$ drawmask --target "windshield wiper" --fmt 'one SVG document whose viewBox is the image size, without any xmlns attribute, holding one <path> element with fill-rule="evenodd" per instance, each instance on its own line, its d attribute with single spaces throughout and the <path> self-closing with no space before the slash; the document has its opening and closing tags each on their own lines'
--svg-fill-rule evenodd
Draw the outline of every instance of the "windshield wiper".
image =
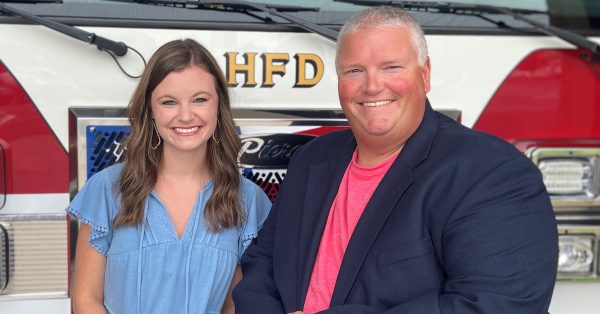
<svg viewBox="0 0 600 314">
<path fill-rule="evenodd" d="M 215 6 L 215 7 L 219 6 L 218 10 L 225 9 L 247 9 L 248 5 L 264 5 L 265 7 L 275 9 L 282 12 L 292 12 L 311 11 L 318 12 L 320 9 L 316 7 L 308 7 L 289 5 L 270 4 L 262 3 L 255 3 L 244 1 L 238 1 L 234 0 L 228 1 L 218 1 L 196 0 L 113 0 L 111 1 L 124 2 L 131 2 L 143 4 L 152 4 L 188 8 L 205 8 Z"/>
<path fill-rule="evenodd" d="M 126 44 L 122 42 L 117 42 L 95 34 L 81 30 L 81 29 L 56 22 L 38 16 L 30 13 L 13 8 L 2 3 L 0 3 L 0 11 L 8 15 L 17 16 L 25 19 L 40 25 L 42 25 L 61 33 L 96 46 L 99 50 L 103 50 L 111 53 L 117 56 L 124 56 L 127 52 L 128 49 Z"/>
<path fill-rule="evenodd" d="M 491 5 L 475 4 L 468 4 L 448 2 L 399 1 L 387 0 L 333 0 L 339 2 L 343 2 L 367 6 L 382 5 L 387 5 L 399 7 L 406 10 L 421 11 L 425 12 L 459 14 L 478 16 L 484 18 L 481 14 L 505 14 L 524 22 L 532 26 L 536 29 L 549 35 L 557 37 L 579 48 L 589 51 L 595 59 L 600 58 L 600 45 L 576 33 L 557 27 L 548 24 L 544 24 L 523 15 L 526 14 L 548 14 L 547 12 L 525 9 L 516 9 Z"/>
<path fill-rule="evenodd" d="M 338 31 L 334 30 L 303 19 L 284 12 L 319 11 L 319 8 L 315 8 L 286 5 L 276 5 L 253 2 L 240 1 L 234 0 L 218 1 L 196 0 L 137 0 L 134 2 L 163 5 L 178 6 L 183 8 L 194 9 L 206 9 L 222 11 L 229 11 L 240 12 L 260 19 L 262 19 L 251 12 L 261 12 L 281 18 L 296 25 L 301 28 L 314 33 L 318 34 L 334 41 L 337 39 Z M 266 21 L 270 22 L 273 20 L 269 19 Z"/>
</svg>

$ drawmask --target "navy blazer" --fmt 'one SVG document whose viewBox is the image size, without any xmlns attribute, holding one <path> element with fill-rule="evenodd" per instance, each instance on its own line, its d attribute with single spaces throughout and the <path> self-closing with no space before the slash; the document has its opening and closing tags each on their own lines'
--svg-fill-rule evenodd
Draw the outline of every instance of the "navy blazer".
<svg viewBox="0 0 600 314">
<path fill-rule="evenodd" d="M 419 128 L 408 141 L 370 199 L 351 237 L 342 262 L 329 309 L 320 313 L 547 313 L 555 281 L 558 251 L 556 223 L 550 201 L 538 169 L 521 153 L 511 145 L 495 137 L 471 130 L 435 111 L 427 104 L 424 118 Z M 234 291 L 236 313 L 286 313 L 302 310 L 322 233 L 340 182 L 357 145 L 350 129 L 325 135 L 308 143 L 293 159 L 273 208 L 255 244 L 249 247 L 241 260 L 243 278 Z"/>
</svg>

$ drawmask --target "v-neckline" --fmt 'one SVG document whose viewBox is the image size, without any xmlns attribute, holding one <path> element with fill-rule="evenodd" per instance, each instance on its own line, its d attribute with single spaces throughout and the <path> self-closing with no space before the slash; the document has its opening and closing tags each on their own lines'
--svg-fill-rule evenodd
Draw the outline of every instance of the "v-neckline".
<svg viewBox="0 0 600 314">
<path fill-rule="evenodd" d="M 205 190 L 209 185 L 210 180 L 207 180 L 202 188 L 199 192 L 193 205 L 191 214 L 180 237 L 178 233 L 173 221 L 166 207 L 158 195 L 158 194 L 154 189 L 150 194 L 156 199 L 159 204 L 160 209 L 165 217 L 165 221 L 169 226 L 170 232 L 172 237 L 177 241 L 182 241 L 186 238 L 188 233 L 191 232 L 189 229 L 193 228 L 193 224 L 195 220 L 200 218 L 195 216 L 197 216 L 198 207 L 200 207 L 199 203 L 203 195 Z"/>
</svg>

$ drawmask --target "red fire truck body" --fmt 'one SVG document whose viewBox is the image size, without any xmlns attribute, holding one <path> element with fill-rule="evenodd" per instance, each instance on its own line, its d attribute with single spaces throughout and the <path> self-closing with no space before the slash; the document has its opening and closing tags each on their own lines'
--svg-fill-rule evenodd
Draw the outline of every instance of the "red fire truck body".
<svg viewBox="0 0 600 314">
<path fill-rule="evenodd" d="M 119 160 L 123 148 L 120 144 L 128 129 L 123 112 L 133 91 L 145 62 L 160 45 L 175 38 L 192 38 L 207 46 L 219 61 L 227 77 L 244 150 L 240 162 L 243 174 L 253 179 L 274 197 L 285 172 L 285 162 L 296 148 L 315 136 L 347 126 L 337 99 L 335 64 L 335 41 L 327 29 L 335 33 L 349 16 L 372 3 L 355 4 L 321 1 L 303 3 L 314 10 L 293 7 L 294 1 L 272 1 L 271 6 L 237 4 L 226 0 L 206 7 L 195 2 L 175 1 L 119 1 L 65 1 L 57 3 L 0 3 L 0 313 L 70 313 L 69 278 L 77 226 L 63 211 L 90 175 Z M 593 49 L 600 41 L 600 6 L 592 1 L 505 1 L 513 11 L 497 11 L 490 3 L 450 6 L 446 3 L 413 2 L 405 6 L 425 28 L 432 66 L 432 91 L 427 95 L 434 108 L 459 119 L 466 126 L 499 136 L 514 145 L 540 167 L 559 222 L 560 244 L 559 275 L 550 311 L 557 313 L 595 313 L 600 311 L 600 150 L 600 50 Z M 97 48 L 44 25 L 21 12 L 85 31 L 84 41 L 102 45 Z M 552 25 L 577 36 L 570 37 L 535 24 Z"/>
</svg>

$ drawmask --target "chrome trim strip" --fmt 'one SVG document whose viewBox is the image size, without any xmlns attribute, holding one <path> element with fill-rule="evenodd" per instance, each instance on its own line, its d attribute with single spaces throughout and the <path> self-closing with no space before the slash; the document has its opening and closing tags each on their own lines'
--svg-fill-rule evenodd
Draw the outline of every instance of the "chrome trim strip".
<svg viewBox="0 0 600 314">
<path fill-rule="evenodd" d="M 50 193 L 46 194 L 7 194 L 5 207 L 0 212 L 0 217 L 7 215 L 32 215 L 55 214 L 63 214 L 69 203 L 69 197 L 68 193 Z"/>
<path fill-rule="evenodd" d="M 4 215 L 0 215 L 0 221 L 47 221 L 66 220 L 67 213 L 66 212 L 62 214 L 26 214 Z"/>
</svg>

